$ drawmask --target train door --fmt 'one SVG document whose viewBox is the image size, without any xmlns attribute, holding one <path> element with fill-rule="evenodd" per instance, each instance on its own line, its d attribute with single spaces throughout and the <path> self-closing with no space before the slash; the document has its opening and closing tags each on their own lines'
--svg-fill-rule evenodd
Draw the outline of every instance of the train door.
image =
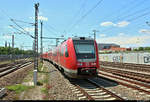
<svg viewBox="0 0 150 102">
<path fill-rule="evenodd" d="M 69 67 L 67 65 L 69 64 L 67 63 L 69 59 L 68 60 L 69 56 L 67 46 L 66 44 L 64 49 L 65 49 L 64 57 L 65 55 L 64 63 L 66 68 L 67 67 Z"/>
<path fill-rule="evenodd" d="M 60 51 L 61 51 L 59 46 L 58 53 L 58 62 L 60 65 Z"/>
<path fill-rule="evenodd" d="M 60 61 L 61 65 L 64 66 L 64 46 L 62 44 L 61 48 Z"/>
</svg>

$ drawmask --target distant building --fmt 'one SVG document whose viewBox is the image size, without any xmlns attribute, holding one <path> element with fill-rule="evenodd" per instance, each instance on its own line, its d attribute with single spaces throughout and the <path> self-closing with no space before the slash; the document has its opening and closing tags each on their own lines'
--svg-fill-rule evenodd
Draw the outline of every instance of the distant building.
<svg viewBox="0 0 150 102">
<path fill-rule="evenodd" d="M 109 49 L 113 46 L 114 47 L 119 47 L 120 49 L 120 45 L 115 44 L 111 43 L 109 44 L 103 43 L 99 43 L 98 45 L 98 49 L 101 50 L 105 49 Z"/>
<path fill-rule="evenodd" d="M 99 52 L 114 52 L 119 51 L 117 52 L 124 51 L 131 51 L 131 48 L 120 48 L 120 45 L 114 44 L 98 44 Z"/>
<path fill-rule="evenodd" d="M 125 51 L 131 51 L 131 48 L 126 48 L 114 47 L 113 46 L 109 49 L 104 49 L 101 51 L 106 52 L 115 52 L 118 51 L 116 52 Z"/>
</svg>

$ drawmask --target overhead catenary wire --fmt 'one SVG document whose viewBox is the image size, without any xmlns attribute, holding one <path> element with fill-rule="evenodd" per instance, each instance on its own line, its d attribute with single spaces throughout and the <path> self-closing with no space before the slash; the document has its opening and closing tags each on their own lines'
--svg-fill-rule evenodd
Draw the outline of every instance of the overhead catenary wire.
<svg viewBox="0 0 150 102">
<path fill-rule="evenodd" d="M 77 24 L 81 23 L 82 20 L 91 13 L 94 9 L 98 7 L 98 5 L 100 5 L 101 4 L 103 0 L 101 0 L 97 2 L 96 5 L 95 5 L 84 14 L 77 22 L 75 22 L 73 26 L 70 26 L 72 27 L 68 30 L 71 31 Z"/>
<path fill-rule="evenodd" d="M 123 19 L 129 22 L 135 21 L 135 20 L 139 19 L 139 18 L 150 14 L 150 10 L 149 12 L 144 13 L 135 17 L 126 19 Z M 103 30 L 100 31 L 103 32 L 109 30 L 109 31 L 114 28 L 109 29 L 111 28 L 107 28 Z M 130 16 L 134 15 L 134 13 L 131 15 Z"/>
<path fill-rule="evenodd" d="M 135 2 L 135 0 L 133 1 L 137 4 L 133 5 L 132 3 L 133 6 L 129 7 L 125 12 L 121 12 L 124 14 L 128 13 L 132 11 L 138 7 L 142 5 L 143 5 L 146 0 L 143 0 L 139 2 Z M 121 15 L 117 17 L 117 21 L 118 19 L 118 18 L 122 16 L 123 15 Z"/>
<path fill-rule="evenodd" d="M 19 25 L 12 19 L 10 19 L 14 24 L 20 28 L 25 32 L 30 33 L 28 32 L 23 28 Z"/>
<path fill-rule="evenodd" d="M 25 30 L 23 29 L 25 28 L 23 28 L 19 25 L 16 23 L 14 19 L 11 19 L 13 18 L 9 16 L 5 11 L 1 9 L 1 10 L 6 17 L 16 25 L 24 31 L 21 31 L 21 30 L 17 28 L 12 25 L 10 26 L 17 30 L 21 32 L 21 33 L 26 34 L 33 38 L 34 38 L 30 33 Z M 25 33 L 25 32 L 26 32 L 27 33 Z"/>
<path fill-rule="evenodd" d="M 147 8 L 141 9 L 139 10 L 134 12 L 134 13 L 129 14 L 121 18 L 121 17 L 117 19 L 118 21 L 122 19 L 134 16 L 134 15 L 142 12 L 149 9 L 150 7 L 145 7 Z"/>
<path fill-rule="evenodd" d="M 57 31 L 56 31 L 50 26 L 46 24 L 47 25 L 43 25 L 46 30 L 56 34 L 58 34 Z"/>
<path fill-rule="evenodd" d="M 120 14 L 121 11 L 126 10 L 129 4 L 134 4 L 135 2 L 135 0 L 130 1 L 132 2 L 127 2 L 126 4 L 122 6 L 118 9 L 116 9 L 118 10 L 114 12 L 107 15 L 107 16 L 101 17 L 101 20 L 102 18 L 104 22 L 107 18 L 108 20 L 108 17 L 111 18 L 109 17 L 113 18 L 111 17 L 116 16 L 115 18 L 119 16 L 113 15 L 117 13 L 118 14 Z"/>
<path fill-rule="evenodd" d="M 130 14 L 124 15 L 125 13 L 123 12 L 127 12 L 128 13 L 137 7 L 141 6 L 141 4 L 142 4 L 146 1 L 144 0 L 143 0 L 139 2 L 135 2 L 135 0 L 130 1 L 132 2 L 128 2 L 116 11 L 115 12 L 110 14 L 105 17 L 103 17 L 103 21 L 105 21 L 107 19 L 109 18 L 107 17 L 112 18 L 114 15 L 115 17 L 112 19 L 115 19 L 111 21 L 114 22 L 116 22 L 122 19 L 127 18 L 131 16 L 131 17 L 138 13 L 142 12 L 142 10 L 145 10 L 149 8 L 149 7 L 139 10 Z M 130 8 L 129 4 L 132 5 Z M 114 14 L 117 13 L 116 17 L 115 15 Z M 123 14 L 123 15 L 120 14 L 124 13 Z"/>
<path fill-rule="evenodd" d="M 27 22 L 20 20 L 13 19 L 13 21 L 24 23 L 28 24 L 35 25 L 34 23 Z"/>
<path fill-rule="evenodd" d="M 150 7 L 144 8 L 144 9 L 140 9 L 140 10 L 135 11 L 135 12 L 132 13 L 124 16 L 124 15 L 122 16 L 122 15 L 119 15 L 115 18 L 114 19 L 113 22 L 116 22 L 120 20 L 124 20 L 124 21 L 133 21 L 136 20 L 138 18 L 146 15 L 146 14 L 143 15 L 142 13 L 142 16 L 139 16 L 139 17 L 133 17 L 133 16 L 135 16 L 135 14 L 140 14 L 142 12 L 143 13 L 143 10 L 145 11 L 147 9 Z M 126 7 L 127 9 L 123 9 L 123 12 L 125 10 L 125 12 L 130 12 L 130 11 L 133 11 L 133 9 L 135 9 L 136 7 L 138 7 L 141 5 L 145 2 L 145 0 L 143 0 L 139 2 L 135 2 L 135 0 L 131 1 L 130 3 L 134 6 L 132 6 L 128 8 Z M 104 28 L 104 30 L 101 30 L 103 32 L 103 31 L 108 31 L 109 30 L 110 31 L 111 29 L 113 29 L 113 25 L 112 28 Z M 129 19 L 129 17 L 133 17 L 133 18 L 131 18 Z M 133 5 L 133 3 L 134 3 L 135 5 Z M 132 4 L 131 2 L 133 2 Z M 136 3 L 136 4 L 135 3 Z M 131 10 L 132 9 L 132 10 Z M 121 11 L 121 10 L 120 10 Z M 103 29 L 103 28 L 102 28 Z"/>
<path fill-rule="evenodd" d="M 26 34 L 33 38 L 34 38 L 32 35 L 27 32 L 27 33 L 24 32 L 17 28 L 12 25 L 9 25 L 16 30 L 20 31 L 20 33 Z"/>
<path fill-rule="evenodd" d="M 81 11 L 85 5 L 85 4 L 87 1 L 88 0 L 84 0 L 81 5 L 77 12 L 73 15 L 72 19 L 73 20 L 68 23 L 69 26 L 73 24 L 74 21 L 79 17 L 80 17 Z"/>
</svg>

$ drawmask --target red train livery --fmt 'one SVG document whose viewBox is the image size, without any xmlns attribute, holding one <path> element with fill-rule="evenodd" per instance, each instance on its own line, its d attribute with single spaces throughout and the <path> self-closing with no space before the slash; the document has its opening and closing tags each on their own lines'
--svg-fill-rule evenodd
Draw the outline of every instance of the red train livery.
<svg viewBox="0 0 150 102">
<path fill-rule="evenodd" d="M 77 38 L 70 38 L 67 40 L 61 43 L 62 44 L 58 46 L 54 49 L 53 49 L 47 53 L 44 53 L 41 57 L 50 61 L 54 64 L 58 66 L 58 68 L 62 70 L 66 75 L 72 78 L 84 78 L 96 76 L 98 71 L 99 65 L 98 49 L 97 44 L 95 40 L 91 38 L 79 37 L 75 37 Z"/>
</svg>

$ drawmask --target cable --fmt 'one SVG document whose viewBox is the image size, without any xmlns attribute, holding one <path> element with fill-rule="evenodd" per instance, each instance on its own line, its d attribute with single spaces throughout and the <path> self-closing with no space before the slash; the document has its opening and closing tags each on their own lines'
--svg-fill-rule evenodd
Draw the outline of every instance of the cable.
<svg viewBox="0 0 150 102">
<path fill-rule="evenodd" d="M 100 1 L 95 4 L 97 5 L 95 5 L 87 12 L 76 22 L 73 26 L 70 26 L 72 27 L 68 30 L 71 31 L 72 29 L 72 28 L 82 21 L 87 15 L 88 17 L 88 13 L 89 15 L 100 3 L 104 0 L 100 0 Z"/>
<path fill-rule="evenodd" d="M 45 26 L 47 25 L 42 25 L 46 28 L 45 29 L 56 34 L 58 34 L 56 30 L 55 32 L 55 28 L 54 30 L 53 27 L 49 25 Z M 50 29 L 51 29 L 51 30 L 50 31 Z"/>
<path fill-rule="evenodd" d="M 23 28 L 19 25 L 12 19 L 11 20 L 12 22 L 20 28 L 25 32 L 30 33 L 25 30 L 23 29 L 25 28 Z"/>
<path fill-rule="evenodd" d="M 33 38 L 35 38 L 30 34 L 29 33 L 29 32 L 26 33 L 22 31 L 17 28 L 16 28 L 12 25 L 10 25 L 11 27 L 19 31 L 20 31 L 20 33 L 26 34 Z"/>
<path fill-rule="evenodd" d="M 120 7 L 122 8 L 116 9 L 118 10 L 114 12 L 110 14 L 109 14 L 106 16 L 100 19 L 103 19 L 103 21 L 109 17 L 111 17 L 112 19 L 113 15 L 116 16 L 114 15 L 115 13 L 120 14 L 121 11 L 126 9 L 130 3 L 131 4 L 132 4 L 136 1 L 134 0 L 130 1 L 132 2 L 128 2 L 124 5 Z M 119 17 L 117 16 L 113 18 Z"/>
<path fill-rule="evenodd" d="M 4 10 L 0 9 L 3 14 L 9 19 L 10 19 L 12 18 L 8 15 L 7 14 Z"/>
<path fill-rule="evenodd" d="M 135 20 L 146 15 L 149 15 L 150 13 L 150 12 L 147 12 L 143 14 L 138 16 L 131 19 L 126 20 L 129 21 L 130 21 L 130 22 Z"/>
<path fill-rule="evenodd" d="M 142 5 L 146 0 L 142 0 L 141 2 L 137 2 L 137 4 L 129 8 L 124 12 L 122 13 L 124 14 L 128 13 L 132 11 L 134 11 L 132 10 Z"/>
<path fill-rule="evenodd" d="M 150 8 L 150 7 L 149 7 L 142 9 L 135 12 L 131 14 L 125 16 L 121 18 L 121 16 L 118 20 L 132 16 L 136 14 L 144 11 Z"/>
<path fill-rule="evenodd" d="M 150 12 L 146 12 L 146 13 L 140 15 L 133 18 L 132 18 L 125 20 L 130 22 L 138 19 L 139 18 L 150 14 Z M 137 11 L 134 13 L 129 15 L 131 16 L 134 15 L 134 14 L 140 12 L 138 11 L 142 11 L 141 10 Z M 108 28 L 105 29 L 101 31 L 105 31 L 110 30 L 110 28 L 106 29 Z M 112 29 L 112 28 L 111 27 L 111 29 Z"/>
<path fill-rule="evenodd" d="M 79 9 L 75 14 L 73 17 L 73 19 L 71 23 L 69 24 L 68 22 L 68 25 L 72 25 L 74 23 L 72 22 L 76 20 L 74 19 L 78 19 L 76 18 L 81 16 L 80 15 L 81 11 L 85 4 L 87 0 L 84 0 Z M 68 28 L 68 27 L 67 26 L 67 28 Z"/>
<path fill-rule="evenodd" d="M 35 25 L 34 23 L 31 23 L 19 20 L 13 19 L 13 20 L 18 22 L 30 24 Z"/>
<path fill-rule="evenodd" d="M 4 10 L 0 10 L 4 13 L 5 17 L 6 15 L 9 20 L 10 18 L 10 22 L 11 21 L 16 25 L 24 31 L 22 31 L 20 30 L 11 25 L 11 27 L 12 27 L 17 30 L 24 34 L 26 34 L 33 38 L 34 38 L 30 33 L 25 30 L 19 25 L 13 20 L 15 19 L 13 19 L 8 15 L 7 14 Z M 22 32 L 25 31 L 27 33 Z"/>
</svg>

